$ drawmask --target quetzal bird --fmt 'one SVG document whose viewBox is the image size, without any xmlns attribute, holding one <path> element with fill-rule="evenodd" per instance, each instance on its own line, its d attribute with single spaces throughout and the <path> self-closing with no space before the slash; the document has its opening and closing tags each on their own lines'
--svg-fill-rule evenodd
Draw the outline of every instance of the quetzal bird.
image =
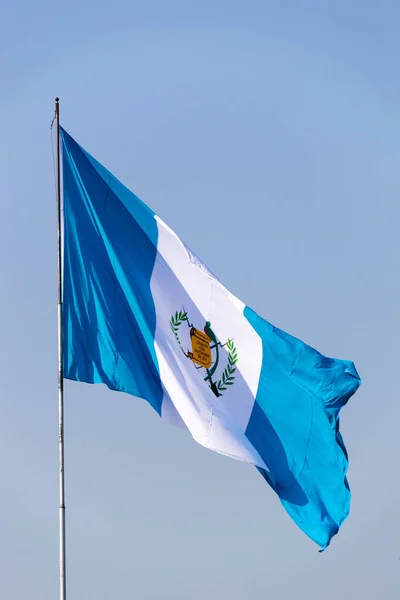
<svg viewBox="0 0 400 600">
<path fill-rule="evenodd" d="M 211 328 L 211 324 L 208 320 L 205 325 L 204 330 L 205 334 L 210 338 L 214 345 L 210 347 L 216 349 L 216 355 L 215 360 L 213 366 L 209 369 L 207 369 L 207 376 L 204 381 L 209 381 L 211 389 L 216 396 L 220 395 L 218 391 L 217 386 L 212 380 L 212 376 L 215 372 L 217 368 L 219 360 L 219 343 L 214 333 Z"/>
</svg>

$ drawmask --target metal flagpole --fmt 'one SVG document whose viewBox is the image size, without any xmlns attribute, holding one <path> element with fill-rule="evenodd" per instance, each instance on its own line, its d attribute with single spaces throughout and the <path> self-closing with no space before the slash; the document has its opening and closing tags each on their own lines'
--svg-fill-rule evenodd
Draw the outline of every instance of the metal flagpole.
<svg viewBox="0 0 400 600">
<path fill-rule="evenodd" d="M 59 102 L 59 98 L 55 98 L 55 105 L 56 135 L 56 171 L 57 189 L 56 193 L 57 199 L 57 249 L 58 283 L 58 398 L 59 420 L 59 498 L 60 502 L 59 509 L 59 540 L 60 548 L 59 552 L 60 566 L 60 600 L 66 600 L 66 554 L 65 531 L 65 506 L 64 471 L 64 402 L 62 336 L 62 260 L 61 256 L 62 250 L 61 225 L 61 173 L 60 160 L 61 156 L 60 141 Z"/>
</svg>

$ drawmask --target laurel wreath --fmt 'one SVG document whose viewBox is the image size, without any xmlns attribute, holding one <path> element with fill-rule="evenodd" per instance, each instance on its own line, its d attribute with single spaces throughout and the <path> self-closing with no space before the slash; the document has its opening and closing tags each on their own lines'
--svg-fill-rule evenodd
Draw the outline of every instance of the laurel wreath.
<svg viewBox="0 0 400 600">
<path fill-rule="evenodd" d="M 228 363 L 224 371 L 223 371 L 221 379 L 216 383 L 218 391 L 222 396 L 221 392 L 227 390 L 227 386 L 233 385 L 235 378 L 234 374 L 236 370 L 235 366 L 238 361 L 237 350 L 234 344 L 233 340 L 228 339 L 226 346 L 228 350 Z"/>
<path fill-rule="evenodd" d="M 176 312 L 174 316 L 173 314 L 170 321 L 170 326 L 173 333 L 175 337 L 177 342 L 183 353 L 185 353 L 185 352 L 182 346 L 179 338 L 178 333 L 179 328 L 182 323 L 188 320 L 187 316 L 187 312 L 183 311 L 179 311 L 181 312 Z"/>
<path fill-rule="evenodd" d="M 235 380 L 236 364 L 238 360 L 237 350 L 232 339 L 228 339 L 225 345 L 226 345 L 228 352 L 227 354 L 228 358 L 228 363 L 222 374 L 221 379 L 216 384 L 220 396 L 223 396 L 222 392 L 226 391 L 229 386 L 233 385 Z M 187 356 L 185 351 L 183 348 L 178 334 L 179 328 L 183 323 L 188 321 L 187 311 L 182 310 L 171 316 L 170 323 L 170 327 L 182 352 Z"/>
</svg>

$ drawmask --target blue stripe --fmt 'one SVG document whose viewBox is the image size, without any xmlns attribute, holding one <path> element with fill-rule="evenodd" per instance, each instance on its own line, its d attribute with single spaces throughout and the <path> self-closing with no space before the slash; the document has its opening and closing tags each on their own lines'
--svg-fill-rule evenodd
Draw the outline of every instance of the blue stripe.
<svg viewBox="0 0 400 600">
<path fill-rule="evenodd" d="M 261 473 L 278 495 L 287 512 L 304 532 L 324 549 L 350 512 L 350 492 L 346 476 L 348 463 L 346 450 L 339 429 L 339 413 L 341 408 L 358 388 L 361 382 L 353 363 L 325 357 L 299 340 L 274 327 L 246 306 L 244 314 L 262 340 L 263 355 L 261 372 L 255 404 L 246 432 L 248 438 L 259 453 L 270 470 L 269 474 L 260 468 Z"/>
<path fill-rule="evenodd" d="M 62 129 L 64 204 L 64 236 L 63 315 L 64 339 L 63 343 L 65 378 L 91 383 L 104 383 L 110 388 L 144 398 L 161 415 L 162 391 L 154 343 L 156 316 L 150 285 L 157 249 L 158 230 L 153 212 L 72 139 L 66 131 Z"/>
</svg>

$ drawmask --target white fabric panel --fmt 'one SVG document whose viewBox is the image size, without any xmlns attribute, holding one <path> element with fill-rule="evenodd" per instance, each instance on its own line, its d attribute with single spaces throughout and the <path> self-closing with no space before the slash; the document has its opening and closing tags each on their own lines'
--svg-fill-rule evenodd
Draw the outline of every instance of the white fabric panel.
<svg viewBox="0 0 400 600">
<path fill-rule="evenodd" d="M 158 228 L 158 251 L 151 281 L 151 288 L 156 310 L 155 346 L 164 393 L 161 416 L 173 424 L 186 427 L 200 444 L 228 456 L 266 468 L 265 464 L 244 434 L 251 414 L 258 385 L 262 361 L 262 345 L 261 340 L 243 314 L 244 304 L 231 294 L 209 271 L 205 266 L 181 241 L 169 227 L 156 217 Z M 179 327 L 178 333 L 181 348 L 170 326 L 171 316 L 180 311 L 186 311 L 190 324 L 200 331 L 204 330 L 206 321 L 210 321 L 212 329 L 221 345 L 233 338 L 238 358 L 233 384 L 217 398 L 204 379 L 208 372 L 203 368 L 198 368 L 182 351 L 191 351 L 190 326 L 184 321 Z M 213 380 L 219 381 L 227 364 L 227 346 L 219 348 L 220 359 Z M 212 349 L 213 361 L 217 350 Z"/>
</svg>

